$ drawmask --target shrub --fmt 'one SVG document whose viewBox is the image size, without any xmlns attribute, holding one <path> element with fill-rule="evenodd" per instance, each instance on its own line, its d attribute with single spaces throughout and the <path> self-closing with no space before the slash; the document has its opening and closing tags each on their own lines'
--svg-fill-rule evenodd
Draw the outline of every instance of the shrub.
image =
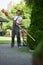
<svg viewBox="0 0 43 65">
<path fill-rule="evenodd" d="M 43 65 L 43 41 L 42 39 L 36 48 L 33 54 L 33 65 Z"/>
<path fill-rule="evenodd" d="M 38 0 L 34 0 L 34 3 L 32 8 L 32 12 L 31 12 L 31 25 L 30 25 L 30 28 L 28 28 L 28 33 L 30 33 L 37 40 L 35 42 L 32 39 L 31 40 L 29 36 L 27 36 L 27 43 L 28 43 L 29 48 L 34 49 L 36 48 L 40 41 L 43 39 L 43 15 L 42 14 L 43 14 L 43 8 L 41 6 L 43 5 L 41 0 L 39 0 L 39 3 Z M 39 4 L 40 3 L 40 4 Z"/>
<path fill-rule="evenodd" d="M 40 57 L 43 52 L 43 41 L 40 41 L 33 54 L 33 56 L 38 57 L 36 56 Z"/>
<path fill-rule="evenodd" d="M 39 30 L 38 29 L 36 26 L 32 26 L 30 30 L 28 28 L 28 31 L 33 37 L 36 41 L 35 42 L 28 36 L 27 35 L 27 40 L 28 44 L 27 42 L 29 48 L 31 49 L 35 49 L 40 41 L 43 40 L 43 31 Z"/>
</svg>

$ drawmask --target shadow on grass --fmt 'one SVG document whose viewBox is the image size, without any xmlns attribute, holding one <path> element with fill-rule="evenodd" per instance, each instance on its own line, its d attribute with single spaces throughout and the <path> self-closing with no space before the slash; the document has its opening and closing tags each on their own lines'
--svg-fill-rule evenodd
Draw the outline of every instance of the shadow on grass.
<svg viewBox="0 0 43 65">
<path fill-rule="evenodd" d="M 29 54 L 33 54 L 32 50 L 30 51 L 31 50 L 27 47 L 21 47 L 20 49 L 18 48 L 17 52 L 25 53 Z"/>
</svg>

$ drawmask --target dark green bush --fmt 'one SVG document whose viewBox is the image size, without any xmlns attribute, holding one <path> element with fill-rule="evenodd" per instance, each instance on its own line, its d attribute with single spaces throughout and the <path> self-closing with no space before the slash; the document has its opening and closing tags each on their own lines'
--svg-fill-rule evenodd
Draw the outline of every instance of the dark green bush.
<svg viewBox="0 0 43 65">
<path fill-rule="evenodd" d="M 40 57 L 43 53 L 43 41 L 40 41 L 40 42 L 35 50 L 33 54 L 33 56 L 38 57 Z"/>
<path fill-rule="evenodd" d="M 34 49 L 33 58 L 33 65 L 43 65 L 43 40 L 41 40 L 38 44 L 35 50 Z"/>
<path fill-rule="evenodd" d="M 36 41 L 34 42 L 28 35 L 27 37 L 27 41 L 29 48 L 34 49 L 36 48 L 39 43 L 43 38 L 43 8 L 41 6 L 43 5 L 41 0 L 37 1 L 39 0 L 34 0 L 34 3 L 32 8 L 31 17 L 31 24 L 29 29 L 28 27 L 28 33 L 29 33 L 34 37 Z M 39 5 L 39 3 L 40 3 L 40 4 Z"/>
<path fill-rule="evenodd" d="M 28 31 L 33 37 L 36 41 L 34 42 L 28 35 L 27 38 L 27 42 L 29 43 L 27 43 L 29 47 L 29 48 L 34 49 L 36 48 L 38 44 L 43 38 L 43 31 L 37 30 L 38 29 L 33 26 L 30 31 Z M 34 28 L 33 29 L 33 27 L 34 27 Z"/>
</svg>

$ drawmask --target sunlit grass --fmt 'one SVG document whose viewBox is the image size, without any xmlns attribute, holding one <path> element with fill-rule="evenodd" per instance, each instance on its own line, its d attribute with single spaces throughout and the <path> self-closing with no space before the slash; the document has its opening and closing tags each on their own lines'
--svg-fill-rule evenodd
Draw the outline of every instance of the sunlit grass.
<svg viewBox="0 0 43 65">
<path fill-rule="evenodd" d="M 11 42 L 11 37 L 1 36 L 0 37 L 0 44 L 10 44 Z M 17 43 L 17 38 L 15 36 L 15 43 Z M 22 37 L 21 39 L 21 43 L 23 43 Z"/>
<path fill-rule="evenodd" d="M 0 40 L 0 44 L 7 44 L 11 43 L 11 40 Z"/>
</svg>

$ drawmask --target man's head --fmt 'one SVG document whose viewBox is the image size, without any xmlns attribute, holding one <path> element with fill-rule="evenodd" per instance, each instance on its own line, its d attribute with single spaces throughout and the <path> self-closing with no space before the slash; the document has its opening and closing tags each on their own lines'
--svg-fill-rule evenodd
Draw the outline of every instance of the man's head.
<svg viewBox="0 0 43 65">
<path fill-rule="evenodd" d="M 16 13 L 18 16 L 21 15 L 21 10 L 17 10 Z"/>
</svg>

